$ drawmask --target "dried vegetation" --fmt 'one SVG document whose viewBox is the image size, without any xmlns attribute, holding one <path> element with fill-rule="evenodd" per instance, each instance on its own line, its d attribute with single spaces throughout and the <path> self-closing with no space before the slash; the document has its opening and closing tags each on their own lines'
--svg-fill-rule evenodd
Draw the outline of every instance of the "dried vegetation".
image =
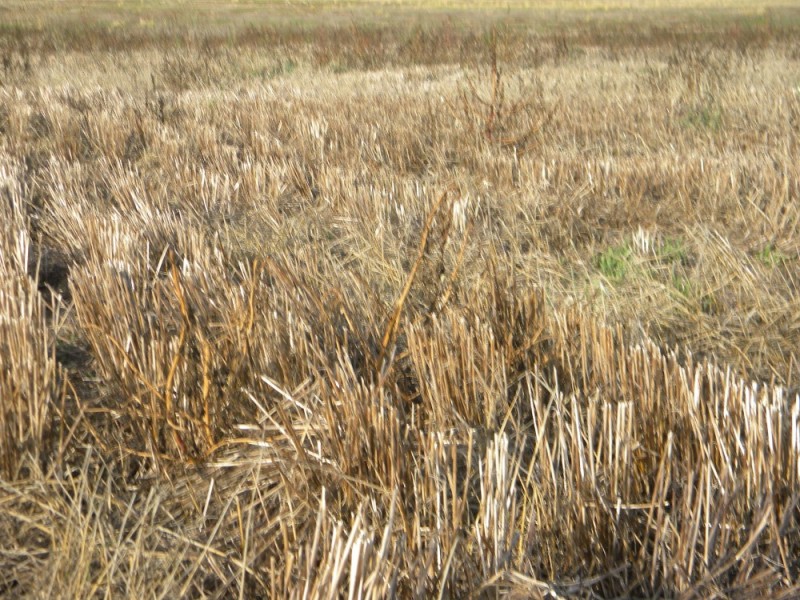
<svg viewBox="0 0 800 600">
<path fill-rule="evenodd" d="M 47 28 L 8 26 L 0 39 L 0 597 L 172 598 L 295 597 L 797 597 L 800 548 L 800 399 L 798 395 L 800 220 L 800 50 L 790 13 L 771 18 L 708 21 L 700 25 L 576 21 L 572 26 L 500 24 L 486 31 L 467 21 L 307 29 L 171 25 L 111 27 L 73 22 Z"/>
</svg>

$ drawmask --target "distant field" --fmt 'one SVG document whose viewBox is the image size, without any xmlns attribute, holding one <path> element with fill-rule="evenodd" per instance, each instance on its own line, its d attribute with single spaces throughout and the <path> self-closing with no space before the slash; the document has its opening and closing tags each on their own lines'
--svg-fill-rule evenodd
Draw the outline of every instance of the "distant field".
<svg viewBox="0 0 800 600">
<path fill-rule="evenodd" d="M 515 13 L 533 16 L 574 16 L 579 19 L 596 18 L 605 15 L 671 15 L 687 17 L 708 14 L 728 17 L 745 15 L 756 16 L 767 14 L 790 15 L 796 16 L 800 9 L 792 2 L 764 0 L 676 0 L 668 2 L 663 0 L 569 0 L 565 2 L 554 0 L 478 0 L 474 2 L 459 0 L 436 0 L 429 2 L 418 0 L 397 0 L 393 1 L 373 0 L 251 0 L 238 2 L 169 0 L 152 0 L 111 2 L 106 0 L 85 0 L 81 2 L 67 2 L 56 0 L 9 0 L 0 7 L 0 12 L 14 19 L 27 20 L 43 19 L 55 21 L 66 16 L 99 19 L 140 13 L 146 15 L 173 13 L 176 17 L 190 19 L 196 15 L 213 14 L 231 17 L 245 14 L 264 19 L 279 17 L 312 17 L 320 11 L 341 13 L 346 16 L 363 20 L 380 20 L 388 15 L 418 15 L 424 17 L 444 11 L 462 15 Z"/>
<path fill-rule="evenodd" d="M 773 2 L 677 2 L 410 3 L 328 2 L 4 2 L 0 8 L 0 598 L 743 598 L 800 598 L 800 9 Z"/>
<path fill-rule="evenodd" d="M 164 8 L 183 8 L 192 7 L 234 10 L 251 7 L 277 7 L 301 9 L 305 7 L 323 6 L 328 7 L 403 7 L 422 8 L 433 6 L 445 6 L 468 9 L 502 9 L 511 8 L 587 10 L 622 9 L 637 10 L 711 8 L 724 10 L 735 9 L 756 9 L 793 6 L 790 2 L 775 0 L 675 0 L 668 2 L 664 0 L 570 0 L 563 2 L 556 0 L 437 0 L 433 2 L 423 2 L 419 0 L 250 0 L 231 2 L 208 0 L 193 1 L 183 0 L 126 0 L 119 2 L 104 0 L 85 0 L 78 2 L 65 2 L 61 0 L 9 0 L 3 4 L 11 11 L 17 11 L 23 8 L 57 8 L 75 10 L 148 10 Z"/>
</svg>

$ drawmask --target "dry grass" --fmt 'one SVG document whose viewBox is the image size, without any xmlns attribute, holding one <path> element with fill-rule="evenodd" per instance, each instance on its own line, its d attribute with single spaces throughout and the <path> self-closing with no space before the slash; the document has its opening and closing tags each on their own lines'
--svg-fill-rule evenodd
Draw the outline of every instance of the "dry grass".
<svg viewBox="0 0 800 600">
<path fill-rule="evenodd" d="M 245 27 L 240 22 L 117 26 L 68 19 L 41 29 L 20 19 L 0 34 L 0 543 L 0 597 L 240 598 L 245 597 L 797 597 L 800 547 L 800 398 L 798 392 L 800 221 L 800 58 L 793 12 L 656 25 L 654 21 L 534 22 L 483 29 L 467 17 L 433 24 Z"/>
</svg>

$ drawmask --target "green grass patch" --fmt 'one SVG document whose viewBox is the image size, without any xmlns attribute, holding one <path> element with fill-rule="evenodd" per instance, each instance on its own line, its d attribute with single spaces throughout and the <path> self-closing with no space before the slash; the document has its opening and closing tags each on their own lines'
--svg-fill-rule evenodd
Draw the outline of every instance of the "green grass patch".
<svg viewBox="0 0 800 600">
<path fill-rule="evenodd" d="M 717 106 L 711 103 L 706 104 L 702 104 L 689 108 L 683 115 L 680 121 L 681 125 L 688 129 L 710 131 L 716 133 L 722 129 L 724 120 L 722 110 Z"/>
<path fill-rule="evenodd" d="M 778 249 L 775 245 L 770 243 L 765 246 L 755 253 L 755 257 L 764 265 L 768 267 L 773 267 L 781 265 L 788 261 L 789 257 L 784 253 Z"/>
<path fill-rule="evenodd" d="M 629 244 L 625 243 L 610 247 L 595 256 L 593 262 L 595 267 L 607 278 L 613 281 L 618 281 L 623 280 L 629 270 L 632 251 Z"/>
<path fill-rule="evenodd" d="M 690 254 L 683 239 L 679 237 L 667 237 L 662 244 L 657 250 L 657 255 L 660 260 L 667 263 L 678 263 L 682 265 L 687 265 L 690 261 Z"/>
<path fill-rule="evenodd" d="M 673 287 L 677 290 L 680 295 L 686 298 L 690 298 L 693 293 L 693 286 L 690 280 L 682 275 L 674 274 L 672 279 L 672 283 Z"/>
</svg>

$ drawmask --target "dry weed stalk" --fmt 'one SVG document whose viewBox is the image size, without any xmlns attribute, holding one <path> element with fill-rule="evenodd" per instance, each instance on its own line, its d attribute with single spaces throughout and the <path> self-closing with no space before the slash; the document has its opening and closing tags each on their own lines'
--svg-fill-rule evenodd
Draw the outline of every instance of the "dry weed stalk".
<svg viewBox="0 0 800 600">
<path fill-rule="evenodd" d="M 37 282 L 37 266 L 19 178 L 19 167 L 11 163 L 0 164 L 0 469 L 5 477 L 14 479 L 29 455 L 38 460 L 47 461 L 52 442 L 49 436 L 55 429 L 52 419 L 54 408 L 60 406 L 63 390 L 59 367 L 54 356 L 55 340 L 51 330 L 46 325 L 46 313 L 48 308 L 39 292 Z M 50 310 L 56 313 L 52 318 L 58 320 L 58 299 L 54 299 Z"/>
</svg>

